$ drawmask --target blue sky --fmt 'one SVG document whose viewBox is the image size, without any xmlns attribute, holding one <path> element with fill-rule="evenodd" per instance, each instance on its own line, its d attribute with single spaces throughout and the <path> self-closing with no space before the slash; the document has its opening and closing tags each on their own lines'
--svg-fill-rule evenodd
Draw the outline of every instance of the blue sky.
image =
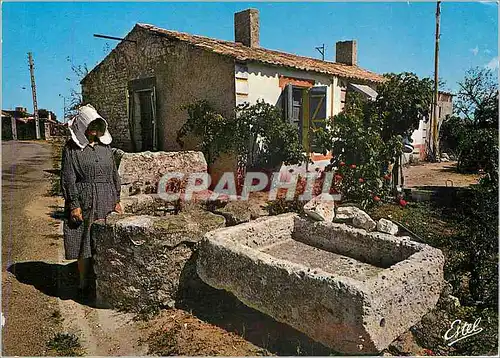
<svg viewBox="0 0 500 358">
<path fill-rule="evenodd" d="M 326 59 L 333 59 L 335 41 L 353 39 L 358 40 L 358 65 L 378 73 L 410 71 L 420 76 L 432 76 L 434 67 L 435 2 L 351 3 L 226 3 L 181 3 L 155 2 L 99 3 L 77 2 L 66 3 L 18 2 L 4 2 L 2 8 L 2 109 L 8 109 L 19 105 L 32 109 L 27 52 L 33 52 L 39 108 L 52 109 L 61 120 L 63 111 L 63 99 L 59 95 L 68 96 L 71 88 L 78 88 L 78 81 L 71 69 L 71 60 L 75 65 L 86 64 L 91 70 L 118 42 L 94 38 L 93 33 L 124 37 L 137 22 L 154 24 L 160 27 L 227 40 L 234 40 L 233 13 L 251 7 L 260 9 L 260 42 L 262 47 L 320 58 L 315 46 L 326 45 Z M 494 3 L 443 2 L 441 11 L 440 76 L 446 83 L 446 89 L 454 91 L 468 68 L 490 66 L 498 70 L 498 5 Z"/>
</svg>

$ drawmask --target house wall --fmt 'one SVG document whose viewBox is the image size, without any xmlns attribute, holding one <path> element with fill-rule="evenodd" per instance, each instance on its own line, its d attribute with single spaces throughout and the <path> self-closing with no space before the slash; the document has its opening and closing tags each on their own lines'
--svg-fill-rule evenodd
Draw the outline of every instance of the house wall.
<svg viewBox="0 0 500 358">
<path fill-rule="evenodd" d="M 413 142 L 411 143 L 414 147 L 413 155 L 417 157 L 421 160 L 424 160 L 426 155 L 427 130 L 429 123 L 424 121 L 425 120 L 420 120 L 418 129 L 414 131 L 411 138 Z"/>
<path fill-rule="evenodd" d="M 336 93 L 340 93 L 340 89 L 335 88 L 338 82 L 337 79 L 329 75 L 324 75 L 316 73 L 285 68 L 255 63 L 248 63 L 244 65 L 236 65 L 235 76 L 236 101 L 239 103 L 247 102 L 253 104 L 262 99 L 271 104 L 277 105 L 283 89 L 280 85 L 280 76 L 309 80 L 314 80 L 316 86 L 327 86 L 327 115 L 330 116 L 340 112 L 340 99 Z M 331 99 L 333 89 L 334 96 L 333 113 Z"/>
<path fill-rule="evenodd" d="M 173 151 L 182 149 L 176 141 L 177 132 L 186 120 L 188 114 L 179 107 L 191 103 L 198 99 L 205 99 L 211 102 L 215 108 L 224 115 L 231 114 L 235 105 L 234 88 L 234 61 L 229 58 L 195 48 L 183 42 L 173 41 L 161 36 L 156 36 L 143 29 L 136 28 L 125 38 L 138 43 L 123 41 L 104 59 L 99 66 L 82 81 L 83 102 L 92 104 L 104 118 L 108 120 L 110 132 L 114 139 L 113 145 L 126 151 L 132 151 L 132 146 L 128 123 L 128 82 L 135 79 L 156 77 L 156 113 L 159 135 L 158 150 Z M 186 141 L 186 149 L 194 149 L 195 141 Z"/>
<path fill-rule="evenodd" d="M 426 157 L 427 137 L 429 134 L 429 127 L 430 123 L 428 120 L 427 124 L 424 120 L 420 120 L 419 124 L 419 128 L 413 132 L 412 137 L 413 142 L 414 150 L 413 154 L 419 158 L 420 160 L 424 160 Z M 449 94 L 440 93 L 438 103 L 440 110 L 438 108 L 439 122 L 445 119 L 447 115 L 451 115 L 453 112 L 453 105 L 452 98 Z M 432 111 L 432 107 L 430 110 Z"/>
<path fill-rule="evenodd" d="M 15 137 L 14 139 L 13 122 L 15 125 L 15 120 L 11 117 L 7 116 L 2 116 L 2 140 L 9 140 L 16 139 Z"/>
</svg>

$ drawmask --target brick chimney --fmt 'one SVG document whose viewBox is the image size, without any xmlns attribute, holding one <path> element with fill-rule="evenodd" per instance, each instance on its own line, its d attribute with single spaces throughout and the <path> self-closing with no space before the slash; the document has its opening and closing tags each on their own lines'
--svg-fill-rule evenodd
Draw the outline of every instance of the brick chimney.
<svg viewBox="0 0 500 358">
<path fill-rule="evenodd" d="M 350 40 L 348 41 L 340 41 L 336 43 L 336 62 L 341 63 L 348 65 L 357 65 L 357 45 L 356 40 Z"/>
<path fill-rule="evenodd" d="M 248 47 L 259 47 L 259 11 L 256 9 L 247 9 L 240 12 L 234 14 L 234 18 L 235 38 L 235 42 L 239 42 Z"/>
</svg>

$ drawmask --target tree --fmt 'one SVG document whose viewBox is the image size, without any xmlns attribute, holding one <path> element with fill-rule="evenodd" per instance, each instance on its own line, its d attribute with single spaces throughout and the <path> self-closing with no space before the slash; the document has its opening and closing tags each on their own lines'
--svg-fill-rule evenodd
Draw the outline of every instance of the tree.
<svg viewBox="0 0 500 358">
<path fill-rule="evenodd" d="M 304 153 L 305 151 L 299 140 L 297 129 L 295 126 L 283 120 L 281 109 L 262 100 L 259 100 L 253 105 L 246 103 L 237 106 L 236 111 L 236 121 L 235 128 L 237 128 L 234 135 L 239 136 L 241 144 L 239 150 L 246 158 L 246 167 L 253 168 L 278 169 L 282 164 L 289 165 L 302 163 L 307 161 L 307 157 Z"/>
<path fill-rule="evenodd" d="M 477 67 L 467 70 L 463 81 L 459 83 L 459 90 L 456 97 L 455 104 L 455 111 L 457 115 L 464 119 L 465 123 L 484 128 L 498 128 L 498 82 L 492 70 Z"/>
<path fill-rule="evenodd" d="M 237 137 L 233 136 L 234 122 L 232 123 L 230 119 L 227 119 L 213 109 L 209 102 L 205 100 L 201 100 L 194 103 L 183 106 L 182 109 L 187 111 L 188 115 L 188 119 L 177 133 L 177 141 L 181 147 L 185 147 L 185 138 L 189 135 L 195 137 L 197 141 L 197 148 L 203 152 L 208 164 L 213 164 L 218 157 L 224 153 L 234 153 L 237 149 L 239 145 Z"/>
<path fill-rule="evenodd" d="M 342 195 L 347 198 L 366 204 L 370 201 L 370 196 L 381 197 L 385 192 L 387 178 L 392 178 L 393 190 L 399 184 L 398 177 L 399 169 L 398 162 L 403 150 L 403 138 L 409 138 L 414 130 L 418 128 L 419 121 L 428 117 L 432 95 L 432 80 L 425 78 L 420 80 L 415 74 L 409 73 L 385 75 L 386 81 L 377 88 L 378 94 L 376 101 L 365 100 L 355 93 L 348 93 L 344 111 L 331 119 L 325 129 L 320 129 L 314 132 L 314 139 L 323 152 L 331 150 L 333 154 L 332 167 L 339 168 L 341 163 L 356 166 L 356 174 L 351 182 L 342 184 L 345 189 Z"/>
<path fill-rule="evenodd" d="M 377 87 L 378 94 L 375 105 L 378 116 L 382 126 L 382 138 L 385 142 L 395 135 L 399 135 L 403 137 L 411 137 L 413 131 L 418 128 L 420 120 L 429 118 L 429 112 L 432 101 L 432 91 L 433 81 L 428 78 L 419 79 L 415 74 L 406 72 L 399 74 L 387 74 L 383 76 L 388 80 Z"/>
<path fill-rule="evenodd" d="M 39 118 L 48 118 L 49 112 L 51 116 L 51 119 L 56 120 L 57 120 L 57 117 L 55 113 L 51 111 L 49 111 L 45 109 L 39 109 L 38 112 Z"/>
<path fill-rule="evenodd" d="M 489 179 L 493 181 L 498 181 L 498 90 L 493 71 L 486 69 L 474 68 L 467 71 L 463 81 L 459 83 L 459 90 L 455 104 L 455 115 L 450 117 L 443 123 L 441 137 L 446 147 L 455 153 L 458 157 L 457 169 L 461 172 L 473 172 L 481 169 L 485 171 Z"/>
</svg>

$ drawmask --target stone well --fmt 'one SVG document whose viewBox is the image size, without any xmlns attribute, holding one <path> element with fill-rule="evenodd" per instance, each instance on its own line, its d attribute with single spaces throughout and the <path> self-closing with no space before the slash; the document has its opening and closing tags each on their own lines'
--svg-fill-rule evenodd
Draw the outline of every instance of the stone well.
<svg viewBox="0 0 500 358">
<path fill-rule="evenodd" d="M 96 221 L 92 226 L 92 234 L 95 239 L 94 270 L 96 277 L 98 304 L 131 312 L 142 313 L 154 311 L 162 307 L 173 306 L 177 298 L 180 285 L 196 277 L 195 264 L 191 258 L 198 242 L 208 231 L 225 226 L 225 218 L 206 211 L 195 210 L 187 212 L 182 212 L 177 215 L 158 216 L 118 214 L 108 216 L 105 220 Z"/>
<path fill-rule="evenodd" d="M 293 214 L 283 214 L 209 232 L 200 243 L 196 268 L 201 279 L 211 286 L 231 292 L 245 304 L 289 325 L 338 352 L 346 354 L 374 354 L 384 349 L 396 338 L 419 321 L 437 302 L 444 283 L 443 273 L 444 257 L 440 250 L 412 241 L 407 237 L 401 237 L 354 228 L 346 225 L 328 222 L 313 222 Z"/>
</svg>

